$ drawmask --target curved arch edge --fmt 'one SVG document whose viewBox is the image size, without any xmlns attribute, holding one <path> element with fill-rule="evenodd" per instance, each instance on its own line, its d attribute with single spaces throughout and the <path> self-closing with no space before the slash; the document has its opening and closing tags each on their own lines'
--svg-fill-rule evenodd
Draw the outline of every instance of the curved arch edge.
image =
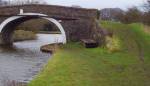
<svg viewBox="0 0 150 86">
<path fill-rule="evenodd" d="M 61 32 L 63 38 L 62 43 L 65 44 L 66 44 L 67 40 L 66 38 L 66 34 L 64 29 L 62 25 L 55 19 L 53 18 L 49 18 L 45 16 L 46 17 L 38 17 L 41 18 L 45 19 L 55 24 Z M 0 25 L 0 33 L 1 33 L 4 27 L 9 23 L 15 20 L 26 16 L 13 16 L 11 17 L 10 17 L 3 21 Z M 42 15 L 43 15 L 43 14 L 42 13 Z"/>
<path fill-rule="evenodd" d="M 63 44 L 66 44 L 67 40 L 66 38 L 66 34 L 63 27 L 56 19 L 52 18 L 42 17 L 42 18 L 47 20 L 53 23 L 58 27 L 62 34 L 63 38 Z"/>
<path fill-rule="evenodd" d="M 14 17 L 10 17 L 3 21 L 0 25 L 0 33 L 1 33 L 3 29 L 8 23 L 20 18 L 24 16 L 12 16 Z"/>
</svg>

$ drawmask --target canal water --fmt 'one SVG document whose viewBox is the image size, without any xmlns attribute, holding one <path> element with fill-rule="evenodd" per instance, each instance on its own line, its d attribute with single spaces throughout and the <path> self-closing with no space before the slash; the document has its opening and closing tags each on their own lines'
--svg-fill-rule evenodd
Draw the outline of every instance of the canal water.
<svg viewBox="0 0 150 86">
<path fill-rule="evenodd" d="M 51 54 L 47 53 L 42 53 L 40 50 L 40 46 L 47 44 L 58 42 L 63 42 L 61 34 L 37 34 L 37 39 L 35 40 L 26 41 L 18 42 L 14 43 L 14 45 L 10 47 L 11 46 L 1 46 L 0 49 L 0 86 L 2 86 L 3 82 L 8 80 L 11 81 L 24 82 L 26 83 L 33 79 L 38 72 L 39 74 L 39 72 L 51 57 Z"/>
</svg>

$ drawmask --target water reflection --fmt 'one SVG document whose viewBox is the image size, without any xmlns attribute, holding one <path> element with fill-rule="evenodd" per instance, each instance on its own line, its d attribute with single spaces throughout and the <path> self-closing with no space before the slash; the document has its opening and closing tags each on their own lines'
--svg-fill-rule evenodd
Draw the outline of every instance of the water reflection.
<svg viewBox="0 0 150 86">
<path fill-rule="evenodd" d="M 46 53 L 42 53 L 40 50 L 40 46 L 47 44 L 53 43 L 56 42 L 56 38 L 58 43 L 63 41 L 61 37 L 63 36 L 57 34 L 53 35 L 43 34 L 38 34 L 38 38 L 37 40 L 27 41 L 17 42 L 12 46 L 0 46 L 0 81 L 2 81 L 7 78 L 7 79 L 12 80 L 23 82 L 27 82 L 33 79 L 34 76 L 41 70 L 44 65 L 48 60 L 51 56 L 51 55 Z"/>
</svg>

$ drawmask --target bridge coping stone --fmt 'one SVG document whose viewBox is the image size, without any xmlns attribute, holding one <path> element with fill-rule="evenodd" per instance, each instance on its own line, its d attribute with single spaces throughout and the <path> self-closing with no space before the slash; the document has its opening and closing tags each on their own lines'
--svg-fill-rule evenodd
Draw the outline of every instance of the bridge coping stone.
<svg viewBox="0 0 150 86">
<path fill-rule="evenodd" d="M 21 9 L 25 10 L 23 11 L 28 13 L 31 12 L 36 13 L 36 12 L 38 13 L 45 14 L 49 15 L 50 14 L 66 16 L 71 16 L 83 18 L 83 17 L 90 18 L 94 18 L 99 19 L 99 11 L 96 9 L 79 8 L 69 7 L 64 6 L 50 5 L 41 5 L 32 4 L 28 5 L 24 5 L 8 6 L 4 6 L 0 7 L 0 15 L 14 15 L 19 14 L 20 10 Z M 44 11 L 46 12 L 43 12 Z"/>
</svg>

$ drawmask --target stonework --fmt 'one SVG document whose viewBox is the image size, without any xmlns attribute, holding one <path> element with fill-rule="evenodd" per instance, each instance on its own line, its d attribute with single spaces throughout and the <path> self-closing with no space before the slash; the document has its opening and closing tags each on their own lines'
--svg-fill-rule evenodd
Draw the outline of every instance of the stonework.
<svg viewBox="0 0 150 86">
<path fill-rule="evenodd" d="M 48 15 L 50 17 L 56 17 L 71 18 L 75 18 L 78 20 L 62 20 L 62 22 L 61 23 L 65 30 L 67 37 L 67 39 L 73 41 L 77 41 L 81 39 L 87 39 L 92 38 L 94 37 L 95 39 L 95 34 L 97 34 L 97 29 L 99 29 L 100 28 L 96 26 L 96 22 L 99 18 L 99 11 L 96 9 L 89 9 L 79 8 L 67 7 L 51 5 L 23 5 L 21 6 L 10 6 L 0 7 L 0 23 L 6 19 L 8 17 L 4 17 L 3 15 L 10 16 L 19 14 L 20 9 L 23 9 L 25 13 L 40 13 Z"/>
</svg>

